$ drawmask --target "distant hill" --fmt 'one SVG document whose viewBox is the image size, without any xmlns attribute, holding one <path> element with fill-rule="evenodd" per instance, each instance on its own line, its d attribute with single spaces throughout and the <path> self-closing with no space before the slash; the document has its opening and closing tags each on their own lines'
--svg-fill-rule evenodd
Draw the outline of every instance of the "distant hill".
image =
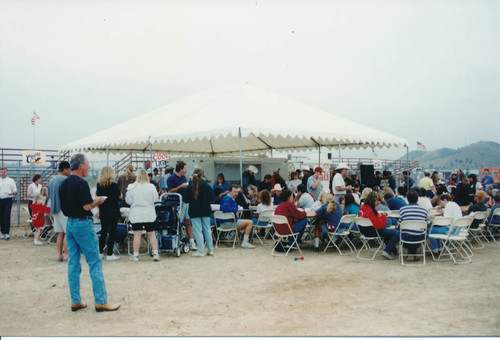
<svg viewBox="0 0 500 340">
<path fill-rule="evenodd" d="M 471 169 L 478 169 L 482 167 L 500 167 L 500 144 L 495 142 L 485 142 L 481 141 L 458 149 L 443 148 L 433 151 L 425 151 L 417 150 L 409 152 L 409 159 L 419 161 L 421 168 L 438 169 L 449 169 L 460 168 L 464 170 Z M 407 155 L 405 155 L 399 159 L 404 161 Z"/>
</svg>

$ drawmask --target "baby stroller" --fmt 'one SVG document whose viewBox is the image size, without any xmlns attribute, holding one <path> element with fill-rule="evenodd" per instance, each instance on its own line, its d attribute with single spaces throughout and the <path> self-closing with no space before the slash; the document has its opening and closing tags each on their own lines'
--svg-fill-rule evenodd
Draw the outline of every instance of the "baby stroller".
<svg viewBox="0 0 500 340">
<path fill-rule="evenodd" d="M 160 197 L 160 201 L 155 204 L 156 214 L 155 227 L 157 235 L 157 239 L 159 252 L 166 252 L 164 253 L 174 252 L 176 257 L 180 257 L 181 252 L 188 253 L 190 249 L 189 243 L 185 237 L 183 237 L 184 226 L 180 220 L 182 209 L 181 200 L 182 202 L 182 195 L 175 193 L 165 193 Z"/>
</svg>

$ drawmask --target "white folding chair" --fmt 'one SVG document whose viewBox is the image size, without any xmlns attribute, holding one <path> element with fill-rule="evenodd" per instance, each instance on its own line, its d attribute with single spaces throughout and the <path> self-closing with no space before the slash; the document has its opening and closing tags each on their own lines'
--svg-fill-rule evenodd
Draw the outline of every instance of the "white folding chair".
<svg viewBox="0 0 500 340">
<path fill-rule="evenodd" d="M 373 261 L 379 251 L 383 248 L 384 244 L 384 239 L 380 236 L 378 232 L 373 226 L 372 222 L 368 218 L 356 217 L 354 221 L 358 227 L 360 234 L 360 239 L 362 243 L 362 246 L 359 250 L 357 256 L 358 259 Z M 364 257 L 360 255 L 364 252 L 370 253 L 373 252 L 373 256 Z M 371 247 L 370 242 L 374 242 L 378 243 L 378 247 L 375 249 Z"/>
<path fill-rule="evenodd" d="M 485 222 L 488 215 L 486 211 L 471 213 L 471 216 L 473 216 L 473 221 L 469 229 L 469 237 L 467 241 L 469 245 L 472 249 L 480 249 L 484 248 L 484 245 L 480 238 L 482 237 L 488 242 L 489 242 L 485 235 L 484 236 L 483 230 L 485 226 Z M 479 245 L 475 246 L 472 243 L 474 241 Z"/>
<path fill-rule="evenodd" d="M 272 249 L 271 254 L 274 256 L 287 256 L 291 249 L 298 249 L 302 256 L 302 252 L 298 243 L 298 238 L 299 232 L 294 233 L 291 228 L 286 217 L 281 215 L 270 215 L 270 220 L 273 224 L 276 238 L 275 243 Z M 288 247 L 288 249 L 284 255 L 275 251 L 275 247 L 276 248 L 280 242 L 287 243 L 290 236 L 293 240 L 292 245 Z M 278 225 L 286 225 L 285 231 L 284 233 L 280 233 L 276 227 Z"/>
<path fill-rule="evenodd" d="M 356 250 L 355 246 L 349 238 L 351 228 L 354 225 L 354 221 L 357 215 L 344 215 L 339 222 L 334 232 L 328 232 L 329 241 L 324 250 L 324 254 L 331 243 L 336 248 L 341 255 L 349 255 L 353 254 Z M 340 246 L 344 243 L 349 247 L 350 252 L 345 254 L 340 250 Z M 343 229 L 339 228 L 343 225 L 348 225 L 347 229 Z M 336 238 L 340 239 L 339 245 L 336 244 L 335 239 Z"/>
<path fill-rule="evenodd" d="M 234 232 L 233 244 L 232 248 L 234 249 L 237 240 L 239 241 L 237 226 L 236 221 L 236 215 L 231 212 L 227 212 L 215 211 L 214 216 L 215 224 L 217 232 L 217 236 L 215 246 L 216 244 L 216 249 L 221 242 L 221 236 L 229 233 Z M 229 242 L 232 240 L 228 239 L 224 242 Z"/>
<path fill-rule="evenodd" d="M 400 261 L 402 265 L 413 266 L 421 266 L 425 265 L 425 251 L 426 247 L 427 225 L 427 221 L 416 221 L 408 220 L 400 223 L 399 227 L 400 229 L 400 241 L 399 239 L 400 247 Z M 423 257 L 423 263 L 414 263 L 412 264 L 404 262 L 403 247 L 405 245 L 421 245 L 421 253 L 416 254 L 412 254 L 408 253 L 407 256 Z"/>
<path fill-rule="evenodd" d="M 55 231 L 53 226 L 54 220 L 53 215 L 48 215 L 50 216 L 44 216 L 45 218 L 44 230 L 42 232 L 40 236 L 40 239 L 47 241 L 48 244 L 55 244 L 58 242 L 54 242 L 53 239 L 57 237 L 57 233 Z"/>
<path fill-rule="evenodd" d="M 254 226 L 254 233 L 257 237 L 262 245 L 264 244 L 263 242 L 269 234 L 271 230 L 272 226 L 272 223 L 270 222 L 270 218 L 274 213 L 274 209 L 264 209 L 259 215 L 258 221 L 257 222 Z M 263 238 L 261 239 L 259 235 L 259 230 L 261 230 L 264 229 L 265 231 Z"/>
<path fill-rule="evenodd" d="M 499 237 L 500 235 L 500 224 L 489 223 L 487 226 L 488 232 L 492 239 L 495 243 L 500 243 L 500 239 L 498 242 L 497 239 L 494 237 Z M 496 216 L 500 216 L 500 208 L 496 208 L 498 209 L 495 209 L 492 217 L 492 221 L 495 217 Z"/>
<path fill-rule="evenodd" d="M 466 217 L 458 218 L 454 220 L 448 230 L 447 234 L 429 234 L 428 237 L 440 240 L 443 242 L 443 249 L 436 261 L 449 260 L 451 259 L 455 264 L 472 263 L 472 257 L 464 247 L 467 237 L 468 229 L 473 221 L 472 217 L 468 216 Z"/>
<path fill-rule="evenodd" d="M 21 209 L 27 214 L 28 218 L 26 219 L 26 223 L 29 225 L 27 229 L 25 231 L 23 235 L 23 238 L 27 239 L 28 238 L 31 236 L 34 236 L 36 231 L 34 227 L 31 225 L 32 221 L 28 208 L 24 206 L 22 206 Z"/>
</svg>

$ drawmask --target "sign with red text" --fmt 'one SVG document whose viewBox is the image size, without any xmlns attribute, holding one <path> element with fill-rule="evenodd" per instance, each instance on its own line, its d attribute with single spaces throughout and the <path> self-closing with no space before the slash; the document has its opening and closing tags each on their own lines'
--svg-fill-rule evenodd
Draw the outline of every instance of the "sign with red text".
<svg viewBox="0 0 500 340">
<path fill-rule="evenodd" d="M 155 167 L 165 167 L 167 163 L 167 160 L 171 158 L 171 154 L 159 153 L 155 153 L 157 154 L 153 154 L 153 160 L 155 164 Z"/>
</svg>

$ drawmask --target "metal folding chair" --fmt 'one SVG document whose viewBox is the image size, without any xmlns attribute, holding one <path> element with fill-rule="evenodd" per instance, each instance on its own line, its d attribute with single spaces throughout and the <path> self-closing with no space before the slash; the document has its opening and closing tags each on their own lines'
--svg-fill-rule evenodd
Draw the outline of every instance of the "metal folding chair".
<svg viewBox="0 0 500 340">
<path fill-rule="evenodd" d="M 360 239 L 362 243 L 362 246 L 359 250 L 357 256 L 358 259 L 373 261 L 379 251 L 383 248 L 384 244 L 384 239 L 379 235 L 378 231 L 374 228 L 372 223 L 369 219 L 360 217 L 356 217 L 354 221 L 358 227 L 360 234 Z M 370 253 L 373 252 L 373 256 L 364 257 L 360 255 L 364 252 Z M 372 248 L 370 242 L 374 242 L 378 243 L 378 247 L 376 249 Z"/>
<path fill-rule="evenodd" d="M 401 222 L 399 226 L 400 230 L 400 261 L 402 265 L 413 266 L 422 266 L 426 264 L 425 260 L 425 256 L 427 231 L 427 221 L 412 221 L 410 220 Z M 416 254 L 412 254 L 408 253 L 407 256 L 417 256 L 423 258 L 423 264 L 415 263 L 411 264 L 404 261 L 403 246 L 404 244 L 409 245 L 421 245 L 421 253 Z"/>
<path fill-rule="evenodd" d="M 294 233 L 291 228 L 286 217 L 281 215 L 271 215 L 270 220 L 274 226 L 275 235 L 276 239 L 273 247 L 271 253 L 274 256 L 287 256 L 291 249 L 298 249 L 301 255 L 303 254 L 298 243 L 298 238 L 299 232 Z M 290 236 L 293 240 L 292 245 L 288 247 L 288 249 L 284 255 L 274 251 L 275 249 L 280 242 L 288 242 Z M 288 233 L 281 233 L 276 229 L 276 225 L 286 225 L 288 229 Z"/>
<path fill-rule="evenodd" d="M 220 244 L 221 240 L 221 236 L 227 235 L 231 232 L 234 232 L 233 244 L 232 248 L 234 249 L 237 240 L 239 241 L 237 226 L 236 221 L 236 215 L 231 212 L 226 212 L 216 211 L 214 213 L 214 217 L 217 234 L 216 241 L 216 249 Z M 223 241 L 226 242 L 231 242 L 230 238 Z"/>
<path fill-rule="evenodd" d="M 449 260 L 451 259 L 455 264 L 471 263 L 472 261 L 471 254 L 465 249 L 468 231 L 468 230 L 474 218 L 468 216 L 466 217 L 458 218 L 454 220 L 447 233 L 448 234 L 429 234 L 429 238 L 439 239 L 439 240 L 443 241 L 443 249 L 436 261 Z"/>
<path fill-rule="evenodd" d="M 264 244 L 263 242 L 270 233 L 270 232 L 272 228 L 272 223 L 270 222 L 270 218 L 274 213 L 274 209 L 264 209 L 259 215 L 258 221 L 257 222 L 254 226 L 254 234 L 259 240 L 262 246 Z M 260 238 L 258 230 L 262 230 L 263 228 L 265 231 L 264 235 L 262 239 Z"/>
<path fill-rule="evenodd" d="M 484 245 L 480 238 L 484 238 L 489 244 L 489 242 L 483 231 L 488 214 L 486 211 L 471 213 L 471 216 L 473 216 L 473 221 L 469 229 L 469 237 L 467 241 L 469 245 L 472 249 L 480 249 L 484 248 Z M 472 243 L 474 241 L 479 245 L 475 246 Z"/>
<path fill-rule="evenodd" d="M 353 254 L 356 250 L 356 248 L 352 242 L 349 238 L 351 229 L 354 224 L 354 221 L 357 215 L 344 215 L 339 222 L 334 232 L 328 232 L 329 241 L 326 246 L 323 253 L 325 253 L 331 243 L 336 248 L 341 255 L 349 255 Z M 339 249 L 344 242 L 349 248 L 350 252 L 345 254 Z M 340 232 L 340 227 L 343 225 L 348 225 L 347 229 L 343 229 Z M 334 239 L 337 238 L 341 240 L 338 246 L 334 240 Z"/>
<path fill-rule="evenodd" d="M 498 242 L 496 238 L 496 237 L 500 237 L 500 224 L 496 224 L 490 223 L 487 226 L 488 232 L 492 239 L 495 243 L 500 243 L 500 239 Z M 496 208 L 498 209 L 495 209 L 492 217 L 492 221 L 495 217 L 496 216 L 500 216 L 500 208 Z"/>
</svg>

